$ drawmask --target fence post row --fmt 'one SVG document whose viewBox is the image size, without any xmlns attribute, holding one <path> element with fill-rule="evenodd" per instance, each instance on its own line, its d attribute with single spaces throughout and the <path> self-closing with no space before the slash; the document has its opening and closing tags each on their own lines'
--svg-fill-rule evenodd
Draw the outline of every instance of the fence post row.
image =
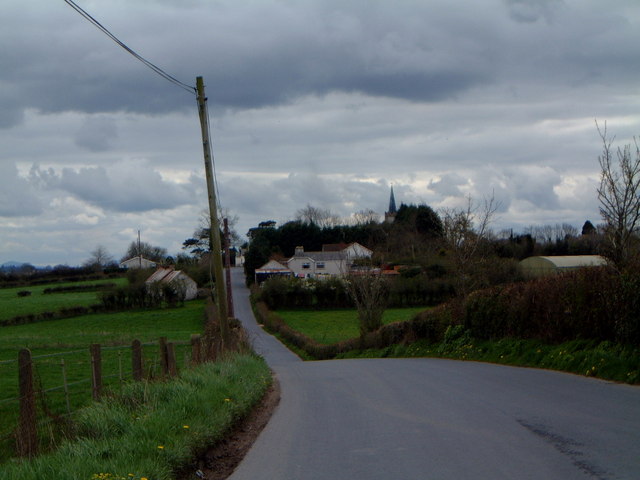
<svg viewBox="0 0 640 480">
<path fill-rule="evenodd" d="M 36 455 L 38 447 L 36 402 L 33 375 L 33 363 L 30 349 L 21 349 L 18 355 L 20 408 L 19 423 L 16 434 L 16 449 L 19 457 L 32 457 Z M 100 401 L 103 390 L 101 356 L 101 344 L 92 344 L 89 349 L 90 353 L 92 380 L 92 396 L 95 401 Z M 174 342 L 167 342 L 167 337 L 161 337 L 159 342 L 160 348 L 160 359 L 163 375 L 173 377 L 178 374 L 177 361 Z M 134 381 L 143 381 L 143 354 L 141 342 L 137 339 L 132 342 L 131 348 L 132 354 L 132 376 Z M 192 354 L 191 359 L 191 364 L 196 365 L 202 362 L 203 358 L 201 335 L 194 333 L 191 337 Z M 71 412 L 65 362 L 62 358 L 60 365 L 62 369 L 64 391 L 66 400 L 67 412 Z M 185 356 L 185 366 L 187 360 Z"/>
<path fill-rule="evenodd" d="M 33 457 L 37 452 L 37 437 L 36 414 L 35 394 L 33 386 L 33 367 L 30 349 L 21 349 L 18 356 L 19 368 L 19 381 L 20 409 L 19 424 L 16 439 L 17 452 L 20 457 Z"/>
</svg>

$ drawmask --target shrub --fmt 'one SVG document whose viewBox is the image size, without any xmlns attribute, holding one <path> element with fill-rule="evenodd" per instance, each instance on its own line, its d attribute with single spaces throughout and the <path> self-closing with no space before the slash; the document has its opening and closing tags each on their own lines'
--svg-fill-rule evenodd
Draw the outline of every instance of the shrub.
<svg viewBox="0 0 640 480">
<path fill-rule="evenodd" d="M 22 291 L 18 291 L 17 294 L 19 297 L 23 297 L 30 296 L 32 292 L 27 290 L 20 290 Z"/>
</svg>

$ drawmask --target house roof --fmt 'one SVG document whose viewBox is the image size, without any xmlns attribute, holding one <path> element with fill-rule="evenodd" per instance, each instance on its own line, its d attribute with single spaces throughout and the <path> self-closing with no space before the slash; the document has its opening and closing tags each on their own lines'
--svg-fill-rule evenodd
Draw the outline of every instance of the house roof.
<svg viewBox="0 0 640 480">
<path fill-rule="evenodd" d="M 295 259 L 307 258 L 315 262 L 320 261 L 326 261 L 345 260 L 347 255 L 342 251 L 338 251 L 334 252 L 330 251 L 328 252 L 296 252 L 294 256 L 287 260 L 287 263 Z"/>
<path fill-rule="evenodd" d="M 120 265 L 127 264 L 134 264 L 139 262 L 151 264 L 156 264 L 157 262 L 148 259 L 140 256 L 135 256 L 121 262 L 120 261 Z"/>
<path fill-rule="evenodd" d="M 349 245 L 343 242 L 339 243 L 327 244 L 322 244 L 322 251 L 325 252 L 334 252 L 341 251 L 347 248 Z"/>
</svg>

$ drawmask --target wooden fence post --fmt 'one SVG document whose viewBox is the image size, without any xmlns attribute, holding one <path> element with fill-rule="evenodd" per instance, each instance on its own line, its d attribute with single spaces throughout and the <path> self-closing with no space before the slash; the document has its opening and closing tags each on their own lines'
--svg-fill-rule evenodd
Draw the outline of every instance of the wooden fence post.
<svg viewBox="0 0 640 480">
<path fill-rule="evenodd" d="M 169 374 L 169 370 L 167 356 L 167 337 L 160 337 L 159 341 L 161 365 L 161 369 L 163 376 L 167 376 Z"/>
<path fill-rule="evenodd" d="M 167 367 L 168 375 L 171 377 L 175 377 L 177 374 L 177 366 L 175 352 L 175 347 L 173 341 L 166 344 Z"/>
<path fill-rule="evenodd" d="M 17 454 L 22 457 L 33 457 L 37 452 L 37 437 L 36 414 L 35 394 L 33 386 L 33 369 L 30 349 L 21 349 L 18 355 L 19 373 L 20 410 L 19 425 L 16 437 Z"/>
<path fill-rule="evenodd" d="M 201 347 L 202 343 L 200 334 L 191 334 L 191 348 L 192 346 L 191 355 L 191 365 L 193 366 L 197 365 L 201 363 Z"/>
<path fill-rule="evenodd" d="M 67 378 L 66 371 L 65 363 L 64 359 L 61 359 L 61 367 L 63 379 L 63 386 L 65 394 L 66 405 L 68 414 L 71 414 L 70 400 L 69 395 L 69 391 Z"/>
<path fill-rule="evenodd" d="M 132 343 L 132 372 L 134 381 L 141 381 L 143 376 L 143 368 L 142 351 L 141 342 L 135 338 Z"/>
<path fill-rule="evenodd" d="M 100 344 L 93 344 L 90 346 L 90 350 L 92 373 L 92 391 L 94 401 L 99 401 L 101 397 L 102 391 L 101 361 L 101 349 Z"/>
</svg>

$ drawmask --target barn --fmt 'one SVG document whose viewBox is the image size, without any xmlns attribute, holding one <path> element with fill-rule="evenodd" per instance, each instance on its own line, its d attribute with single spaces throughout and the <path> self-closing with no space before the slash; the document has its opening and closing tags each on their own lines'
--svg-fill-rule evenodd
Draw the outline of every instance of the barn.
<svg viewBox="0 0 640 480">
<path fill-rule="evenodd" d="M 182 271 L 171 268 L 165 268 L 161 267 L 144 282 L 149 286 L 155 283 L 169 285 L 181 297 L 185 300 L 190 300 L 196 298 L 198 289 L 197 284 L 194 280 Z"/>
<path fill-rule="evenodd" d="M 526 258 L 520 262 L 520 267 L 522 272 L 526 277 L 531 278 L 559 273 L 586 267 L 603 266 L 607 265 L 607 261 L 604 257 L 597 255 L 574 255 L 572 256 L 534 256 Z"/>
</svg>

